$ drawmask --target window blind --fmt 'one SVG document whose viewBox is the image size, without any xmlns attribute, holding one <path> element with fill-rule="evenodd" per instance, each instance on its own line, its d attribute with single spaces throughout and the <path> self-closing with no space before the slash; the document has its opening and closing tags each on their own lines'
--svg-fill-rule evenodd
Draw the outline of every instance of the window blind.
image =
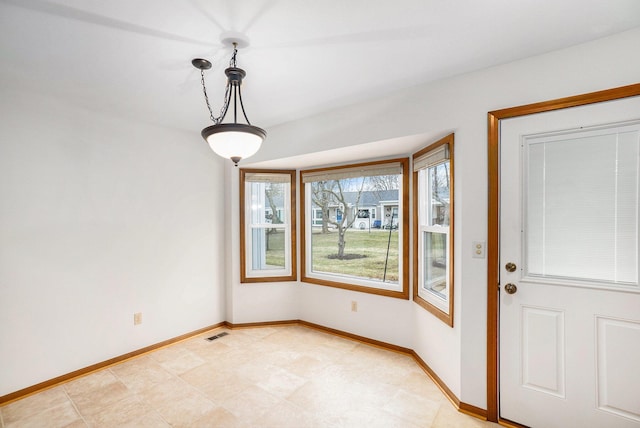
<svg viewBox="0 0 640 428">
<path fill-rule="evenodd" d="M 263 172 L 252 172 L 247 174 L 246 172 L 244 180 L 246 182 L 251 182 L 274 183 L 291 183 L 291 176 L 288 174 L 271 173 Z"/>
<path fill-rule="evenodd" d="M 443 144 L 435 149 L 425 153 L 413 159 L 413 170 L 414 172 L 434 166 L 444 162 L 450 159 L 449 144 Z"/>
<path fill-rule="evenodd" d="M 392 162 L 394 163 L 389 163 L 361 166 L 349 167 L 337 169 L 313 171 L 307 172 L 303 171 L 301 172 L 302 182 L 307 183 L 320 181 L 337 180 L 351 178 L 366 177 L 388 175 L 397 175 L 402 173 L 402 164 L 399 162 Z"/>
</svg>

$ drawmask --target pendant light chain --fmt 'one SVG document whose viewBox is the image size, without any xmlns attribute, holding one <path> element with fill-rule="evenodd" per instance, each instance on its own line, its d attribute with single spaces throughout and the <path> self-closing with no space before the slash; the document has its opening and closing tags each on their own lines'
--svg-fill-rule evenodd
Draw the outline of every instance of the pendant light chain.
<svg viewBox="0 0 640 428">
<path fill-rule="evenodd" d="M 238 53 L 237 47 L 237 43 L 235 42 L 232 43 L 234 50 L 231 58 L 229 64 L 230 67 L 237 67 L 237 51 Z"/>
<path fill-rule="evenodd" d="M 215 117 L 211 108 L 206 88 L 204 74 L 204 69 L 200 69 L 201 75 L 201 83 L 206 104 L 208 110 L 210 114 L 210 118 L 213 123 L 217 124 L 221 123 L 225 116 L 227 112 L 229 106 L 231 95 L 231 91 L 230 84 L 228 81 L 225 89 L 224 102 L 221 108 L 219 117 Z M 237 64 L 237 43 L 233 43 L 234 50 L 231 58 L 228 66 L 236 68 Z M 242 107 L 243 111 L 244 114 L 244 107 Z M 245 118 L 246 120 L 246 113 Z"/>
<path fill-rule="evenodd" d="M 206 89 L 204 77 L 204 70 L 202 69 L 200 70 L 201 74 L 201 83 L 203 90 L 206 105 L 210 114 L 210 118 L 215 124 L 215 121 L 211 107 L 209 101 Z"/>
<path fill-rule="evenodd" d="M 230 97 L 230 86 L 228 82 L 225 90 L 224 102 L 222 107 L 220 111 L 220 117 L 214 117 L 207 93 L 204 76 L 204 71 L 205 70 L 201 69 L 201 82 L 203 90 L 205 100 L 210 116 L 211 121 L 215 124 L 219 124 L 222 120 L 226 114 L 229 105 Z"/>
</svg>

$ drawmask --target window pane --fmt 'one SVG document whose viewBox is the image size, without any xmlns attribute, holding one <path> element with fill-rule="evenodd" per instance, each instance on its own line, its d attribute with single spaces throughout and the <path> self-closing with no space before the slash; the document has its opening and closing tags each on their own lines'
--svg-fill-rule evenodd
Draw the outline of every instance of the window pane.
<svg viewBox="0 0 640 428">
<path fill-rule="evenodd" d="M 424 248 L 423 249 L 424 258 L 423 262 L 424 266 L 424 273 L 423 288 L 433 293 L 446 300 L 448 295 L 447 290 L 447 256 L 448 252 L 447 245 L 447 233 L 432 232 L 426 231 L 423 235 Z"/>
<path fill-rule="evenodd" d="M 251 187 L 252 203 L 251 207 L 252 211 L 251 224 L 262 224 L 266 223 L 275 224 L 281 224 L 289 222 L 286 217 L 285 200 L 289 187 L 289 183 L 269 183 L 260 182 L 256 183 L 251 183 Z"/>
<path fill-rule="evenodd" d="M 286 250 L 285 246 L 286 240 L 286 232 L 284 228 L 254 228 L 252 231 L 252 270 L 263 270 L 284 269 L 286 266 L 285 260 Z"/>
<path fill-rule="evenodd" d="M 449 162 L 448 161 L 438 165 L 428 168 L 428 175 L 430 198 L 427 202 L 428 206 L 428 213 L 429 225 L 449 225 L 450 186 L 449 173 Z"/>
<path fill-rule="evenodd" d="M 310 270 L 314 273 L 344 276 L 340 281 L 347 281 L 351 278 L 393 284 L 399 284 L 399 231 L 401 174 L 361 176 L 332 180 L 314 181 L 307 184 L 310 197 L 310 210 L 312 214 L 309 252 L 311 256 Z"/>
</svg>

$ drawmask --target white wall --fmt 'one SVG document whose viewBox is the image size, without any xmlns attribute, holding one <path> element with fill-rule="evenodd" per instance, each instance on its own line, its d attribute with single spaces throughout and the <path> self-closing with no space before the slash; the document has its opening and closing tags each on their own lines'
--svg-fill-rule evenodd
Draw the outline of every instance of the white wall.
<svg viewBox="0 0 640 428">
<path fill-rule="evenodd" d="M 227 231 L 226 240 L 227 264 L 227 321 L 237 324 L 259 322 L 291 320 L 299 320 L 301 315 L 298 294 L 298 282 L 260 283 L 240 284 L 240 246 L 239 235 L 240 231 L 239 220 L 239 168 L 232 166 L 229 161 L 227 168 L 227 184 L 226 203 L 228 213 L 226 227 Z"/>
<path fill-rule="evenodd" d="M 462 401 L 486 409 L 486 261 L 472 258 L 472 242 L 487 240 L 487 111 L 595 91 L 640 82 L 640 57 L 635 54 L 640 43 L 640 29 L 537 57 L 409 89 L 400 93 L 272 128 L 264 147 L 252 160 L 253 167 L 277 159 L 297 156 L 294 161 L 307 162 L 300 155 L 417 134 L 425 134 L 424 145 L 455 130 L 456 193 L 455 198 L 455 327 L 450 329 L 414 303 L 314 285 L 297 286 L 290 296 L 282 296 L 282 285 L 266 283 L 254 299 L 251 293 L 242 293 L 242 305 L 236 305 L 234 315 L 239 319 L 258 319 L 260 314 L 253 313 L 257 300 L 267 298 L 270 305 L 279 307 L 268 314 L 272 318 L 280 314 L 285 318 L 293 316 L 287 302 L 294 296 L 302 319 L 415 349 L 420 355 Z M 396 153 L 408 154 L 418 149 L 421 144 L 398 144 Z M 355 314 L 349 312 L 349 300 L 359 300 L 363 309 Z M 368 145 L 363 158 L 376 158 L 376 151 Z M 389 156 L 388 147 L 380 146 L 380 153 Z M 236 295 L 242 286 L 234 284 L 231 291 Z M 349 159 L 336 156 L 333 162 L 338 163 Z M 281 161 L 291 169 L 296 163 Z M 237 205 L 237 193 L 233 205 Z"/>
<path fill-rule="evenodd" d="M 23 88 L 17 91 L 3 86 L 0 95 L 0 330 L 0 396 L 149 345 L 225 320 L 223 247 L 224 225 L 224 164 L 197 135 L 105 116 Z M 133 326 L 133 313 L 143 312 L 143 324 Z"/>
</svg>

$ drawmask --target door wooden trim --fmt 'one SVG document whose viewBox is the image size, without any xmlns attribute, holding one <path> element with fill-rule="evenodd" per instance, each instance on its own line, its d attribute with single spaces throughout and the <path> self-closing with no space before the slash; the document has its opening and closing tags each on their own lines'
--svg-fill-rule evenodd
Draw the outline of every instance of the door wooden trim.
<svg viewBox="0 0 640 428">
<path fill-rule="evenodd" d="M 500 120 L 510 118 L 580 106 L 636 96 L 640 96 L 640 83 L 574 96 L 497 110 L 488 113 L 488 225 L 487 248 L 487 405 L 487 419 L 497 423 L 499 419 L 499 392 L 498 385 L 499 368 L 498 364 L 499 346 L 499 231 L 500 210 L 499 203 L 500 192 L 499 161 L 500 147 L 499 132 Z"/>
</svg>

